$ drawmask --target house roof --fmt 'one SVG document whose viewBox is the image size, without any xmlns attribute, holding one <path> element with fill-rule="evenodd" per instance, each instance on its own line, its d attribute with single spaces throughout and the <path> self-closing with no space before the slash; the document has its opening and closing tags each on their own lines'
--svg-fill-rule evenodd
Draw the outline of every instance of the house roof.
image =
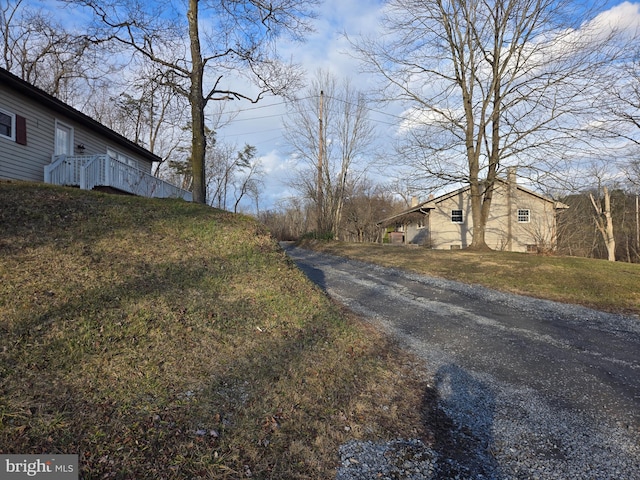
<svg viewBox="0 0 640 480">
<path fill-rule="evenodd" d="M 470 189 L 470 186 L 465 186 L 418 204 L 401 212 L 381 220 L 377 224 L 382 226 L 386 226 L 393 222 L 404 221 L 414 221 L 417 214 L 423 214 L 430 210 L 437 208 L 437 204 L 466 191 Z M 553 203 L 555 209 L 569 209 L 568 205 L 550 199 L 533 191 L 516 184 L 516 188 L 524 193 L 531 195 L 549 203 Z M 506 184 L 506 180 L 497 177 L 496 181 Z"/>
<path fill-rule="evenodd" d="M 108 138 L 118 144 L 136 153 L 142 157 L 152 162 L 159 162 L 163 159 L 154 153 L 135 143 L 74 108 L 51 95 L 16 76 L 4 69 L 0 67 L 0 83 L 7 86 L 15 91 L 22 93 L 42 105 L 47 107 L 56 112 L 64 115 L 68 118 L 76 121 Z"/>
</svg>

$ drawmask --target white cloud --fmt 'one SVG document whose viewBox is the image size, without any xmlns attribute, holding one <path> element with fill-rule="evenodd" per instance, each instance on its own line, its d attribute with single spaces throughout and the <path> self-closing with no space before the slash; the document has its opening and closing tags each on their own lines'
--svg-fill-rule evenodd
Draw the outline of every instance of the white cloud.
<svg viewBox="0 0 640 480">
<path fill-rule="evenodd" d="M 601 32 L 601 38 L 605 38 L 610 34 L 617 31 L 623 31 L 629 34 L 634 35 L 640 31 L 640 3 L 633 3 L 627 1 L 615 6 L 608 10 L 600 13 L 591 21 L 587 23 L 586 27 L 588 30 Z"/>
<path fill-rule="evenodd" d="M 439 125 L 444 124 L 448 126 L 451 124 L 452 119 L 455 119 L 459 117 L 461 113 L 457 113 L 453 110 L 447 109 L 442 112 L 437 112 L 433 110 L 423 110 L 416 108 L 409 108 L 400 115 L 405 119 L 399 123 L 396 134 L 399 136 L 403 135 L 417 128 L 423 127 L 426 125 Z"/>
</svg>

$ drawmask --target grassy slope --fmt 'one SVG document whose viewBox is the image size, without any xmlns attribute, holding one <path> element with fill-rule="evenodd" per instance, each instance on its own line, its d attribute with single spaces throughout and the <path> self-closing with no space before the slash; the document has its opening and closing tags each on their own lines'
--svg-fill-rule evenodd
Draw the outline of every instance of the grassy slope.
<svg viewBox="0 0 640 480">
<path fill-rule="evenodd" d="M 250 472 L 254 478 L 329 478 L 334 474 L 340 444 L 353 438 L 431 437 L 421 412 L 435 393 L 417 377 L 415 364 L 375 331 L 339 310 L 292 265 L 262 227 L 251 219 L 180 201 L 142 199 L 16 182 L 0 182 L 0 453 L 78 453 L 83 478 L 244 478 Z"/>
<path fill-rule="evenodd" d="M 507 252 L 482 252 L 431 250 L 420 248 L 409 248 L 376 244 L 351 244 L 336 242 L 311 242 L 306 246 L 333 254 L 430 275 L 491 287 L 503 291 L 587 306 L 605 311 L 640 315 L 640 264 L 633 264 L 583 258 L 546 256 Z"/>
</svg>

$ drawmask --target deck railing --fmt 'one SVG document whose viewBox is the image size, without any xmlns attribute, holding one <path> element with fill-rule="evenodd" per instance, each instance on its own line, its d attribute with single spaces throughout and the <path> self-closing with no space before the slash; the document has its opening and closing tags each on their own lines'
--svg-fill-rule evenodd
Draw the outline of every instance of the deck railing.
<svg viewBox="0 0 640 480">
<path fill-rule="evenodd" d="M 59 185 L 78 186 L 82 189 L 90 190 L 98 186 L 104 186 L 109 187 L 140 196 L 163 198 L 171 197 L 176 198 L 182 198 L 188 201 L 192 201 L 192 193 L 167 182 L 148 173 L 119 161 L 107 155 L 79 156 L 54 156 L 51 165 L 45 166 L 45 182 Z"/>
</svg>

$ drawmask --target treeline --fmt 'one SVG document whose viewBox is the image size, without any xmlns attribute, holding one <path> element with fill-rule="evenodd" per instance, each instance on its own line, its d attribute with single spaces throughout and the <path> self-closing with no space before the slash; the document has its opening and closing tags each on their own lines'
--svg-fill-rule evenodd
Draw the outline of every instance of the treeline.
<svg viewBox="0 0 640 480">
<path fill-rule="evenodd" d="M 307 237 L 317 237 L 358 243 L 373 242 L 380 242 L 383 231 L 375 224 L 383 218 L 393 215 L 407 207 L 405 203 L 399 200 L 391 193 L 380 187 L 373 187 L 368 191 L 364 191 L 345 197 L 343 212 L 335 233 L 327 234 L 317 232 L 317 209 L 314 202 L 297 199 L 291 199 L 279 208 L 263 212 L 259 216 L 259 220 L 269 227 L 272 233 L 277 239 L 286 241 L 297 240 Z"/>
<path fill-rule="evenodd" d="M 558 254 L 603 259 L 608 259 L 608 252 L 602 235 L 597 226 L 594 207 L 591 201 L 590 194 L 594 196 L 593 192 L 586 191 L 578 194 L 568 195 L 561 201 L 571 207 L 558 215 Z M 638 216 L 638 193 L 623 189 L 615 189 L 610 192 L 611 216 L 615 242 L 615 259 L 619 261 L 640 263 L 640 248 L 638 240 L 639 231 Z"/>
</svg>

